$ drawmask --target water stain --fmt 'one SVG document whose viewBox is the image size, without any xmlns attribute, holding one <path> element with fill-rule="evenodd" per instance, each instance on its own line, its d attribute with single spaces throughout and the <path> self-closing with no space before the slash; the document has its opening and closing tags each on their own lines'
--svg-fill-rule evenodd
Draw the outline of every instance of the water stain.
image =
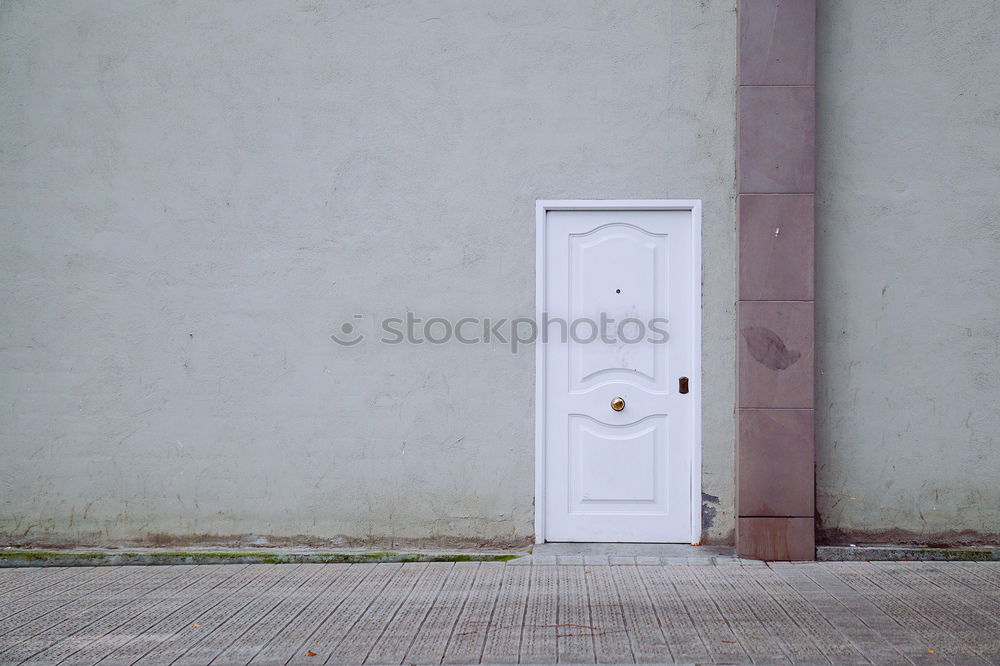
<svg viewBox="0 0 1000 666">
<path fill-rule="evenodd" d="M 720 501 L 718 496 L 702 492 L 702 527 L 704 531 L 713 526 L 717 513 L 717 508 L 713 504 L 717 505 Z"/>
<path fill-rule="evenodd" d="M 798 361 L 801 357 L 801 352 L 787 348 L 780 336 L 768 328 L 762 327 L 747 327 L 740 330 L 746 342 L 750 353 L 755 360 L 769 368 L 776 370 L 784 370 Z"/>
</svg>

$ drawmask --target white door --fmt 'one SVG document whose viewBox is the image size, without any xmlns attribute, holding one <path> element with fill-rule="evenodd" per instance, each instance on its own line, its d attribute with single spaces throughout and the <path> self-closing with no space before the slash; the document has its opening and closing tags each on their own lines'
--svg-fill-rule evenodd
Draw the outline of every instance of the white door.
<svg viewBox="0 0 1000 666">
<path fill-rule="evenodd" d="M 539 202 L 539 311 L 548 336 L 539 346 L 539 462 L 543 468 L 543 515 L 540 527 L 546 541 L 639 542 L 698 542 L 699 534 L 692 496 L 701 483 L 692 474 L 699 425 L 696 420 L 699 371 L 696 358 L 700 300 L 700 263 L 696 258 L 699 202 L 687 202 L 687 210 L 625 209 L 649 204 L 622 202 L 618 209 L 558 209 L 581 207 L 587 202 Z"/>
</svg>

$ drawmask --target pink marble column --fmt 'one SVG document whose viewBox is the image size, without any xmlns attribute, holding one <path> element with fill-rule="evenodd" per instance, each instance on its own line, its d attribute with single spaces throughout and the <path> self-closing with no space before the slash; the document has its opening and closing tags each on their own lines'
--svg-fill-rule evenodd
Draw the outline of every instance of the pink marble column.
<svg viewBox="0 0 1000 666">
<path fill-rule="evenodd" d="M 815 137 L 815 0 L 740 0 L 738 147 L 738 362 L 737 549 L 740 556 L 768 560 L 811 560 L 815 557 L 814 478 L 814 247 Z"/>
</svg>

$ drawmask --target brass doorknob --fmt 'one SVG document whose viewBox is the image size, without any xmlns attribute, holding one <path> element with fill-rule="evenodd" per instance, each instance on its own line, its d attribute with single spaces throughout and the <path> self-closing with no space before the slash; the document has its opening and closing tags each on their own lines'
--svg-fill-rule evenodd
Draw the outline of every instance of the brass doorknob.
<svg viewBox="0 0 1000 666">
<path fill-rule="evenodd" d="M 623 410 L 625 406 L 625 401 L 620 396 L 612 399 L 611 403 L 611 407 L 614 411 L 619 412 Z"/>
</svg>

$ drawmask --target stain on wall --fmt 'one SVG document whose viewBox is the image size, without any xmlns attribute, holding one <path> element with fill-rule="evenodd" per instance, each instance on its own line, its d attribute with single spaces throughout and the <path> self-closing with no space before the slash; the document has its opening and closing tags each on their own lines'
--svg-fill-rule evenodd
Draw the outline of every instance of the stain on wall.
<svg viewBox="0 0 1000 666">
<path fill-rule="evenodd" d="M 747 344 L 748 349 L 752 357 L 758 362 L 773 370 L 783 370 L 789 367 L 801 358 L 801 352 L 787 348 L 782 338 L 775 332 L 765 327 L 748 326 L 741 329 L 741 333 Z"/>
<path fill-rule="evenodd" d="M 718 513 L 718 507 L 721 499 L 717 496 L 702 492 L 702 527 L 703 531 L 708 531 L 713 527 Z"/>
</svg>

